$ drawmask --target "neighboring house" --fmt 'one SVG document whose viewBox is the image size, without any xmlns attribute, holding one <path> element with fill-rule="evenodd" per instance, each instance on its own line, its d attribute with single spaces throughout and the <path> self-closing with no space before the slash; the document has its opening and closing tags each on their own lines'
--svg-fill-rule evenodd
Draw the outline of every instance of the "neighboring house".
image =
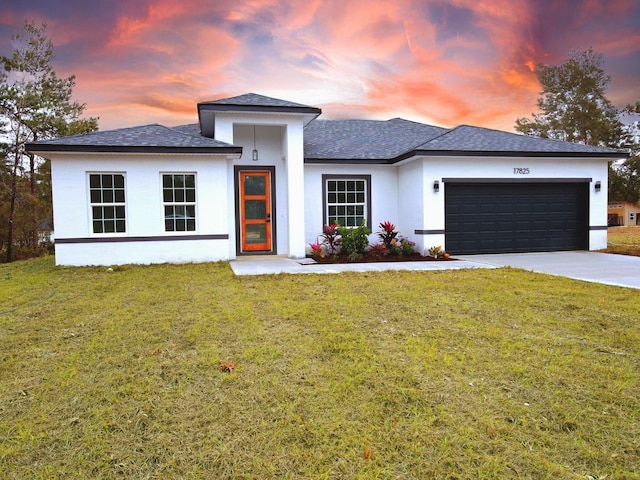
<svg viewBox="0 0 640 480">
<path fill-rule="evenodd" d="M 315 242 L 326 223 L 336 221 L 349 227 L 364 220 L 374 233 L 370 237 L 374 243 L 379 222 L 389 220 L 424 253 L 430 246 L 441 245 L 452 254 L 602 249 L 607 245 L 607 162 L 628 156 L 615 150 L 549 140 L 464 125 L 450 130 L 396 118 L 388 121 L 352 120 L 318 120 L 321 109 L 254 94 L 245 95 L 197 104 L 198 124 L 172 128 L 148 125 L 30 143 L 27 150 L 51 159 L 57 264 L 70 265 L 213 261 L 232 259 L 243 255 L 268 254 L 304 257 L 310 242 Z"/>
<path fill-rule="evenodd" d="M 640 225 L 640 205 L 635 203 L 627 202 L 609 202 L 608 207 L 608 226 L 633 226 Z"/>
</svg>

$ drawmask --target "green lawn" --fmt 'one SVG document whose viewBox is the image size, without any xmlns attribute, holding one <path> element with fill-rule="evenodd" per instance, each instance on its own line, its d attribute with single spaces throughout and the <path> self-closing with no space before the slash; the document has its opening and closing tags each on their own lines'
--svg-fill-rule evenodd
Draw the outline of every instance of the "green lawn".
<svg viewBox="0 0 640 480">
<path fill-rule="evenodd" d="M 629 227 L 610 227 L 608 230 L 608 247 L 605 251 L 608 253 L 615 253 L 636 256 L 640 256 L 640 226 L 633 226 Z"/>
<path fill-rule="evenodd" d="M 132 266 L 107 268 L 59 268 L 47 257 L 0 267 L 0 479 L 89 478 L 342 479 L 639 479 L 640 471 L 640 297 L 638 290 L 591 284 L 511 269 L 437 272 L 389 272 L 361 274 L 235 277 L 227 264 Z M 238 362 L 231 374 L 219 370 L 222 362 Z"/>
</svg>

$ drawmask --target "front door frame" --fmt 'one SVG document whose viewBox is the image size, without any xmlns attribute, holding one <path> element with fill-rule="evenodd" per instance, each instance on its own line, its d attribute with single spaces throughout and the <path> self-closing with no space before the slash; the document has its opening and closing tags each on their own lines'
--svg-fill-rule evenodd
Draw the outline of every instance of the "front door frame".
<svg viewBox="0 0 640 480">
<path fill-rule="evenodd" d="M 251 255 L 277 255 L 277 234 L 276 195 L 275 166 L 236 165 L 234 168 L 234 187 L 235 211 L 236 255 L 240 256 Z M 264 172 L 267 171 L 270 173 L 270 194 L 271 244 L 271 251 L 264 251 L 242 252 L 242 220 L 241 213 L 240 182 L 240 172 Z"/>
</svg>

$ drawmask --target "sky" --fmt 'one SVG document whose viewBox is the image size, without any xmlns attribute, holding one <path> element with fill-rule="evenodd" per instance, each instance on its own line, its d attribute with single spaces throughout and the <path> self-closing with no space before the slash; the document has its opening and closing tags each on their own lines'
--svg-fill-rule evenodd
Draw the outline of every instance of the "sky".
<svg viewBox="0 0 640 480">
<path fill-rule="evenodd" d="M 540 89 L 535 72 L 536 64 L 562 64 L 572 49 L 593 49 L 604 56 L 604 70 L 612 77 L 607 96 L 619 108 L 640 99 L 640 0 L 186 0 L 0 0 L 0 55 L 11 55 L 11 35 L 19 31 L 26 20 L 45 24 L 55 47 L 54 67 L 59 76 L 76 75 L 75 100 L 87 105 L 84 115 L 99 117 L 100 130 L 155 123 L 171 126 L 197 122 L 196 103 L 251 92 L 320 107 L 326 119 L 352 118 L 385 119 L 399 117 L 445 127 L 466 124 L 512 131 L 516 119 L 536 113 Z"/>
</svg>

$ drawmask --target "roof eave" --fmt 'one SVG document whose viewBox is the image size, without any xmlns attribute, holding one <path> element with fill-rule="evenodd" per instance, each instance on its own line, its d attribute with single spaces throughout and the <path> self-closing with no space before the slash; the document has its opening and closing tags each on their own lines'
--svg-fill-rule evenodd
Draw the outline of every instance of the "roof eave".
<svg viewBox="0 0 640 480">
<path fill-rule="evenodd" d="M 542 151 L 538 152 L 534 151 L 480 151 L 458 150 L 419 150 L 419 149 L 401 156 L 407 158 L 411 156 L 464 156 L 468 157 L 472 156 L 489 157 L 512 157 L 571 158 L 600 158 L 605 159 L 628 158 L 630 153 L 622 152 L 550 152 Z"/>
<path fill-rule="evenodd" d="M 211 154 L 242 154 L 242 147 L 235 146 L 223 147 L 182 147 L 160 146 L 110 146 L 102 145 L 98 146 L 94 145 L 65 145 L 43 144 L 28 143 L 25 147 L 27 151 L 38 154 L 41 153 L 156 153 Z"/>
</svg>

